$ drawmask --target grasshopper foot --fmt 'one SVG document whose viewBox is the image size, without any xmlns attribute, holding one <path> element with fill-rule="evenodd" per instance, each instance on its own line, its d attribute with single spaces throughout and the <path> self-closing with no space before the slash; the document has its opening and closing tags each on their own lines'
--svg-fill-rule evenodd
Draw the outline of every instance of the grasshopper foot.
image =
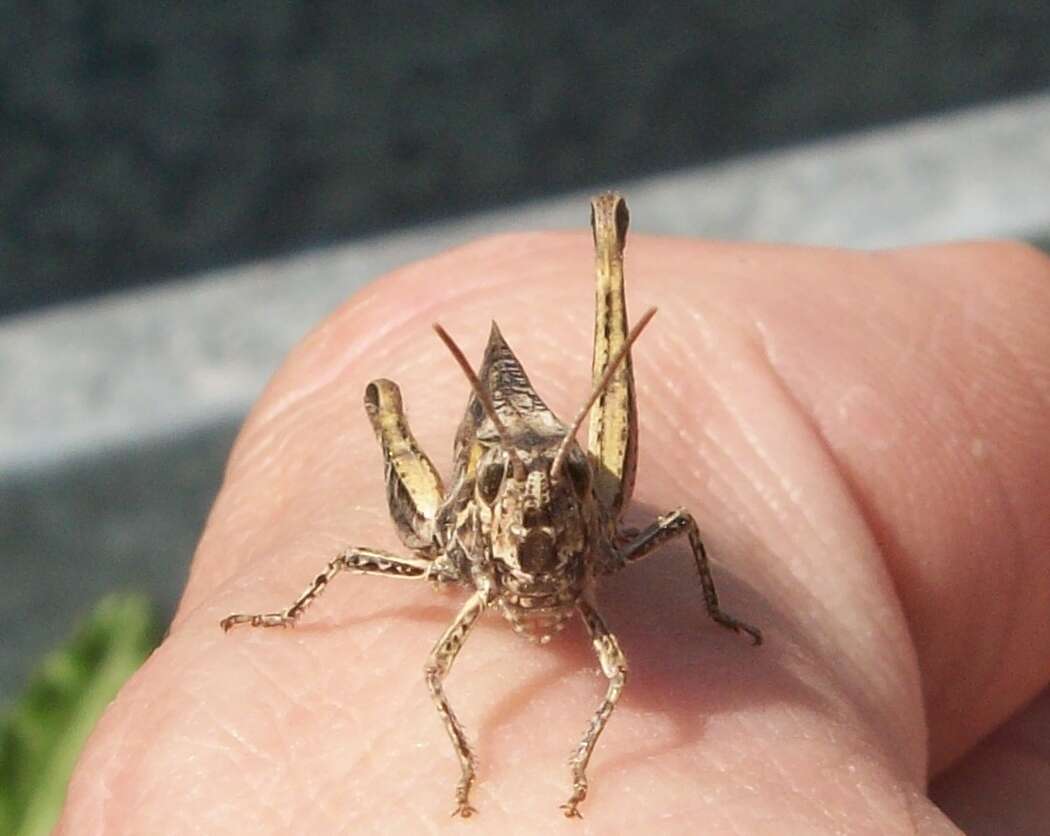
<svg viewBox="0 0 1050 836">
<path fill-rule="evenodd" d="M 245 624 L 254 627 L 282 627 L 294 625 L 296 619 L 285 612 L 277 613 L 251 614 L 232 614 L 222 619 L 220 625 L 224 632 L 229 632 L 234 626 Z"/>
<path fill-rule="evenodd" d="M 584 782 L 574 782 L 573 793 L 569 800 L 560 807 L 565 817 L 570 818 L 582 819 L 583 817 L 578 808 L 579 804 L 586 798 L 587 792 L 587 784 Z"/>
<path fill-rule="evenodd" d="M 751 640 L 753 646 L 760 646 L 763 642 L 763 637 L 760 630 L 723 613 L 712 616 L 719 625 L 738 633 L 746 633 Z"/>
<path fill-rule="evenodd" d="M 469 777 L 465 777 L 459 784 L 456 791 L 456 798 L 457 806 L 451 815 L 454 817 L 469 818 L 478 812 L 469 802 L 469 795 L 473 779 L 473 774 Z"/>
<path fill-rule="evenodd" d="M 459 803 L 456 808 L 451 814 L 452 817 L 460 817 L 466 819 L 477 813 L 477 809 L 467 803 Z"/>
<path fill-rule="evenodd" d="M 583 817 L 578 808 L 578 801 L 572 800 L 563 804 L 560 807 L 565 817 L 571 819 L 582 819 Z"/>
<path fill-rule="evenodd" d="M 573 819 L 573 818 L 582 820 L 583 816 L 579 811 L 576 804 L 571 802 L 568 802 L 560 806 L 566 818 Z"/>
</svg>

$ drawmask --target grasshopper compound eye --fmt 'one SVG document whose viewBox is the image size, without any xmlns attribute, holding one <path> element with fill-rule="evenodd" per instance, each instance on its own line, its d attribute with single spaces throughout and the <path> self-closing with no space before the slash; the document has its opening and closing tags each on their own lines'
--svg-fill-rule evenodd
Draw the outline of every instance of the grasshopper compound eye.
<svg viewBox="0 0 1050 836">
<path fill-rule="evenodd" d="M 483 501 L 490 505 L 495 501 L 506 474 L 506 465 L 502 462 L 493 462 L 482 467 L 477 477 L 478 494 Z"/>
<path fill-rule="evenodd" d="M 585 461 L 581 461 L 570 457 L 566 462 L 565 469 L 573 486 L 575 492 L 579 498 L 584 498 L 589 490 L 591 482 L 590 468 Z"/>
</svg>

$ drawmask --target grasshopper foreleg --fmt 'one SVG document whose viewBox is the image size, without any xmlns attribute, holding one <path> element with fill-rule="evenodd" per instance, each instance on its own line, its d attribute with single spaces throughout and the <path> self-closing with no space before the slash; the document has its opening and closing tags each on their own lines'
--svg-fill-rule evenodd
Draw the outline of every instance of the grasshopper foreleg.
<svg viewBox="0 0 1050 836">
<path fill-rule="evenodd" d="M 347 550 L 328 563 L 324 571 L 320 573 L 294 602 L 281 611 L 255 614 L 230 614 L 219 623 L 225 632 L 237 625 L 246 624 L 255 627 L 289 626 L 294 624 L 308 607 L 314 602 L 337 575 L 343 572 L 349 572 L 407 579 L 422 579 L 439 576 L 434 570 L 434 561 L 425 558 L 405 557 L 370 548 L 355 547 Z"/>
<path fill-rule="evenodd" d="M 475 759 L 464 730 L 452 709 L 443 689 L 443 682 L 470 631 L 488 604 L 491 593 L 481 589 L 471 596 L 433 648 L 424 668 L 424 675 L 435 705 L 451 740 L 461 768 L 461 777 L 456 790 L 456 808 L 452 814 L 467 818 L 477 811 L 469 803 L 469 794 L 475 778 Z"/>
<path fill-rule="evenodd" d="M 576 606 L 588 629 L 603 672 L 609 681 L 607 692 L 570 760 L 573 780 L 573 792 L 569 799 L 562 807 L 566 818 L 580 817 L 578 806 L 585 799 L 588 788 L 586 769 L 594 748 L 612 713 L 625 685 L 627 672 L 626 660 L 615 637 L 610 631 L 599 613 L 588 601 L 581 599 Z"/>
</svg>

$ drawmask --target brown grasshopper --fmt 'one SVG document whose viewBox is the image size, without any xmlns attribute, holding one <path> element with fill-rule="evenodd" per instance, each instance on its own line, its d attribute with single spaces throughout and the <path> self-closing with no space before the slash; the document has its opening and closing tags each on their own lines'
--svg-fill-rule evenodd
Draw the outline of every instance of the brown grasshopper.
<svg viewBox="0 0 1050 836">
<path fill-rule="evenodd" d="M 400 538 L 414 556 L 406 557 L 366 547 L 351 547 L 340 553 L 292 604 L 280 612 L 227 616 L 220 624 L 225 631 L 240 623 L 260 627 L 293 625 L 338 573 L 349 572 L 461 584 L 474 591 L 435 645 L 424 666 L 424 678 L 455 749 L 461 768 L 453 814 L 468 817 L 475 811 L 468 798 L 475 779 L 475 759 L 463 729 L 444 694 L 443 682 L 473 626 L 485 610 L 494 606 L 519 633 L 543 644 L 577 612 L 586 626 L 609 687 L 571 758 L 572 794 L 562 808 L 567 817 L 577 817 L 588 787 L 585 767 L 623 689 L 628 671 L 625 657 L 594 603 L 594 581 L 642 558 L 674 537 L 688 536 L 708 613 L 720 625 L 749 635 L 756 646 L 763 640 L 760 631 L 721 610 L 702 540 L 693 517 L 684 508 L 667 513 L 639 532 L 620 529 L 619 519 L 635 482 L 638 428 L 630 346 L 656 312 L 651 308 L 628 333 L 622 264 L 629 215 L 625 201 L 612 192 L 593 199 L 591 213 L 597 276 L 592 395 L 569 426 L 560 421 L 536 394 L 519 361 L 494 323 L 480 371 L 476 376 L 460 350 L 440 326 L 434 326 L 471 382 L 472 393 L 455 439 L 452 488 L 446 491 L 435 468 L 410 432 L 396 383 L 376 379 L 365 388 L 365 408 L 383 450 L 389 509 Z M 576 431 L 591 412 L 587 453 L 576 443 Z"/>
</svg>

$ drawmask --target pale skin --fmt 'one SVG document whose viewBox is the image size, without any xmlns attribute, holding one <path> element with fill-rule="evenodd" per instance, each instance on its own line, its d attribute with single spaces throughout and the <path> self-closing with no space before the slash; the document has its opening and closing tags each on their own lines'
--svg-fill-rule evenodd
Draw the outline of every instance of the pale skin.
<svg viewBox="0 0 1050 836">
<path fill-rule="evenodd" d="M 259 401 L 238 440 L 170 636 L 112 706 L 92 737 L 71 785 L 61 833 L 333 833 L 450 831 L 619 833 L 876 834 L 959 832 L 925 794 L 932 775 L 934 798 L 970 833 L 1042 833 L 1050 816 L 1050 699 L 1040 698 L 1050 673 L 1050 261 L 1019 244 L 970 244 L 874 254 L 633 237 L 628 244 L 628 303 L 636 313 L 656 304 L 661 312 L 633 351 L 639 403 L 640 457 L 631 524 L 683 505 L 698 518 L 724 607 L 762 628 L 766 643 L 758 649 L 709 621 L 684 541 L 601 583 L 597 600 L 629 663 L 630 681 L 592 759 L 584 821 L 567 821 L 558 811 L 570 779 L 566 760 L 606 686 L 580 624 L 541 648 L 524 642 L 493 614 L 483 616 L 444 684 L 481 761 L 470 822 L 447 817 L 458 768 L 422 677 L 427 653 L 467 596 L 408 581 L 340 575 L 294 630 L 257 630 L 226 636 L 215 626 L 229 612 L 283 607 L 346 544 L 400 550 L 386 513 L 380 457 L 360 402 L 366 382 L 382 376 L 399 381 L 417 439 L 443 469 L 467 395 L 467 382 L 429 329 L 438 318 L 476 359 L 495 317 L 543 397 L 559 415 L 571 416 L 589 390 L 593 275 L 589 233 L 497 238 L 456 250 L 378 281 L 303 340 Z"/>
</svg>

